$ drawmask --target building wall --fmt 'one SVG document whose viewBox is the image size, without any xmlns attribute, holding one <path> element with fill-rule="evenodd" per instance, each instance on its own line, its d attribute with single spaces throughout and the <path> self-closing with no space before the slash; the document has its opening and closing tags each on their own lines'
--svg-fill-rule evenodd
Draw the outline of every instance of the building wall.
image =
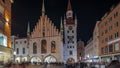
<svg viewBox="0 0 120 68">
<path fill-rule="evenodd" d="M 12 60 L 16 62 L 19 62 L 28 61 L 28 57 L 27 59 L 28 55 L 28 43 L 27 38 L 16 38 L 14 37 L 12 41 L 13 41 L 12 44 L 12 50 L 13 48 L 12 55 Z M 25 48 L 24 50 L 24 54 L 23 52 L 23 48 Z M 14 52 L 15 52 L 15 53 L 14 54 Z"/>
<path fill-rule="evenodd" d="M 77 60 L 79 61 L 83 61 L 84 59 L 85 53 L 85 49 L 84 42 L 81 40 L 79 40 L 77 44 Z"/>
<path fill-rule="evenodd" d="M 10 50 L 11 44 L 11 1 L 9 0 L 3 0 L 5 1 L 1 0 L 0 1 L 0 62 L 6 63 L 11 60 L 11 48 Z"/>
<path fill-rule="evenodd" d="M 111 10 L 111 11 L 105 14 L 102 18 L 101 22 L 99 24 L 99 44 L 100 48 L 99 49 L 99 53 L 101 60 L 101 61 L 108 62 L 109 62 L 113 59 L 115 59 L 115 55 L 116 56 L 119 55 L 120 49 L 120 30 L 119 32 L 120 28 L 120 19 L 119 21 L 120 15 L 120 2 L 117 6 L 112 9 Z M 117 57 L 118 61 L 120 59 L 119 56 Z M 115 24 L 116 23 L 118 24 Z M 119 44 L 116 44 L 117 43 Z"/>
<path fill-rule="evenodd" d="M 87 45 L 85 47 L 85 57 L 87 62 L 92 62 L 92 58 L 94 57 L 94 51 L 93 42 L 93 38 L 91 38 L 87 43 Z"/>
</svg>

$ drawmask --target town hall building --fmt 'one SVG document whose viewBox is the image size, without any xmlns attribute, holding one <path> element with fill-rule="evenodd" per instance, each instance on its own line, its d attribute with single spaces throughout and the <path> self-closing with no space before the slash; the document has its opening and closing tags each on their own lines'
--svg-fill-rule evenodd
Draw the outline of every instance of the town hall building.
<svg viewBox="0 0 120 68">
<path fill-rule="evenodd" d="M 27 61 L 34 63 L 35 62 L 64 62 L 66 63 L 77 62 L 77 31 L 77 20 L 76 16 L 74 21 L 73 16 L 73 12 L 71 7 L 70 0 L 69 0 L 68 5 L 67 11 L 66 14 L 66 20 L 64 17 L 64 23 L 63 23 L 61 18 L 61 22 L 60 31 L 56 27 L 50 19 L 45 13 L 44 0 L 43 0 L 42 9 L 42 14 L 35 27 L 31 33 L 30 30 L 30 24 L 28 23 L 27 33 L 27 37 L 23 38 L 19 38 L 19 37 L 12 36 L 12 47 L 13 47 L 16 54 L 15 53 L 12 57 L 14 61 L 19 63 Z M 63 43 L 63 42 L 63 37 L 65 41 L 65 43 Z"/>
</svg>

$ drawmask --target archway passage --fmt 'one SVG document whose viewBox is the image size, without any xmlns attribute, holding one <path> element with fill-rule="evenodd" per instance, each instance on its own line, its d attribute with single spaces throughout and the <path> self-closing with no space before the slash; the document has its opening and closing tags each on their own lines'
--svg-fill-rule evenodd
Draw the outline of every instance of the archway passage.
<svg viewBox="0 0 120 68">
<path fill-rule="evenodd" d="M 56 58 L 53 56 L 49 56 L 45 58 L 44 62 L 49 62 L 47 63 L 53 62 L 57 62 Z"/>
<path fill-rule="evenodd" d="M 76 61 L 72 58 L 68 58 L 67 63 L 74 63 Z"/>
<path fill-rule="evenodd" d="M 38 63 L 42 62 L 40 58 L 38 57 L 32 57 L 31 59 L 31 63 L 37 64 Z"/>
</svg>

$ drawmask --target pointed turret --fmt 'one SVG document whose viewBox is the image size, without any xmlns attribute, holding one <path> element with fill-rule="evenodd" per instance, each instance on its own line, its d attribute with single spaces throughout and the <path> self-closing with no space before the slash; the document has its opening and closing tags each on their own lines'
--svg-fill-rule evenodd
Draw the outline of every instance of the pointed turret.
<svg viewBox="0 0 120 68">
<path fill-rule="evenodd" d="M 30 26 L 28 21 L 27 33 L 28 38 L 30 35 Z"/>
<path fill-rule="evenodd" d="M 68 4 L 67 11 L 72 10 L 71 4 L 70 0 L 68 2 Z"/>
<path fill-rule="evenodd" d="M 62 18 L 61 16 L 61 24 L 60 29 L 63 30 Z"/>
<path fill-rule="evenodd" d="M 45 14 L 45 9 L 44 0 L 43 0 L 42 7 L 42 16 L 46 15 Z"/>
<path fill-rule="evenodd" d="M 61 22 L 60 27 L 61 35 L 61 39 L 63 42 L 63 27 L 62 20 L 62 16 L 61 18 Z"/>
<path fill-rule="evenodd" d="M 68 1 L 68 5 L 66 14 L 67 20 L 69 18 L 73 18 L 73 13 L 71 5 L 70 0 Z"/>
</svg>

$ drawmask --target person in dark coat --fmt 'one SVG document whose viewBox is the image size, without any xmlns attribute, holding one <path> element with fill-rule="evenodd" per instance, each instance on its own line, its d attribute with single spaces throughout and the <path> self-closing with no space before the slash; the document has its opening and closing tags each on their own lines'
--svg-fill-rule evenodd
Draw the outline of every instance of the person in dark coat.
<svg viewBox="0 0 120 68">
<path fill-rule="evenodd" d="M 108 66 L 105 68 L 120 68 L 120 64 L 118 60 L 112 60 Z"/>
</svg>

